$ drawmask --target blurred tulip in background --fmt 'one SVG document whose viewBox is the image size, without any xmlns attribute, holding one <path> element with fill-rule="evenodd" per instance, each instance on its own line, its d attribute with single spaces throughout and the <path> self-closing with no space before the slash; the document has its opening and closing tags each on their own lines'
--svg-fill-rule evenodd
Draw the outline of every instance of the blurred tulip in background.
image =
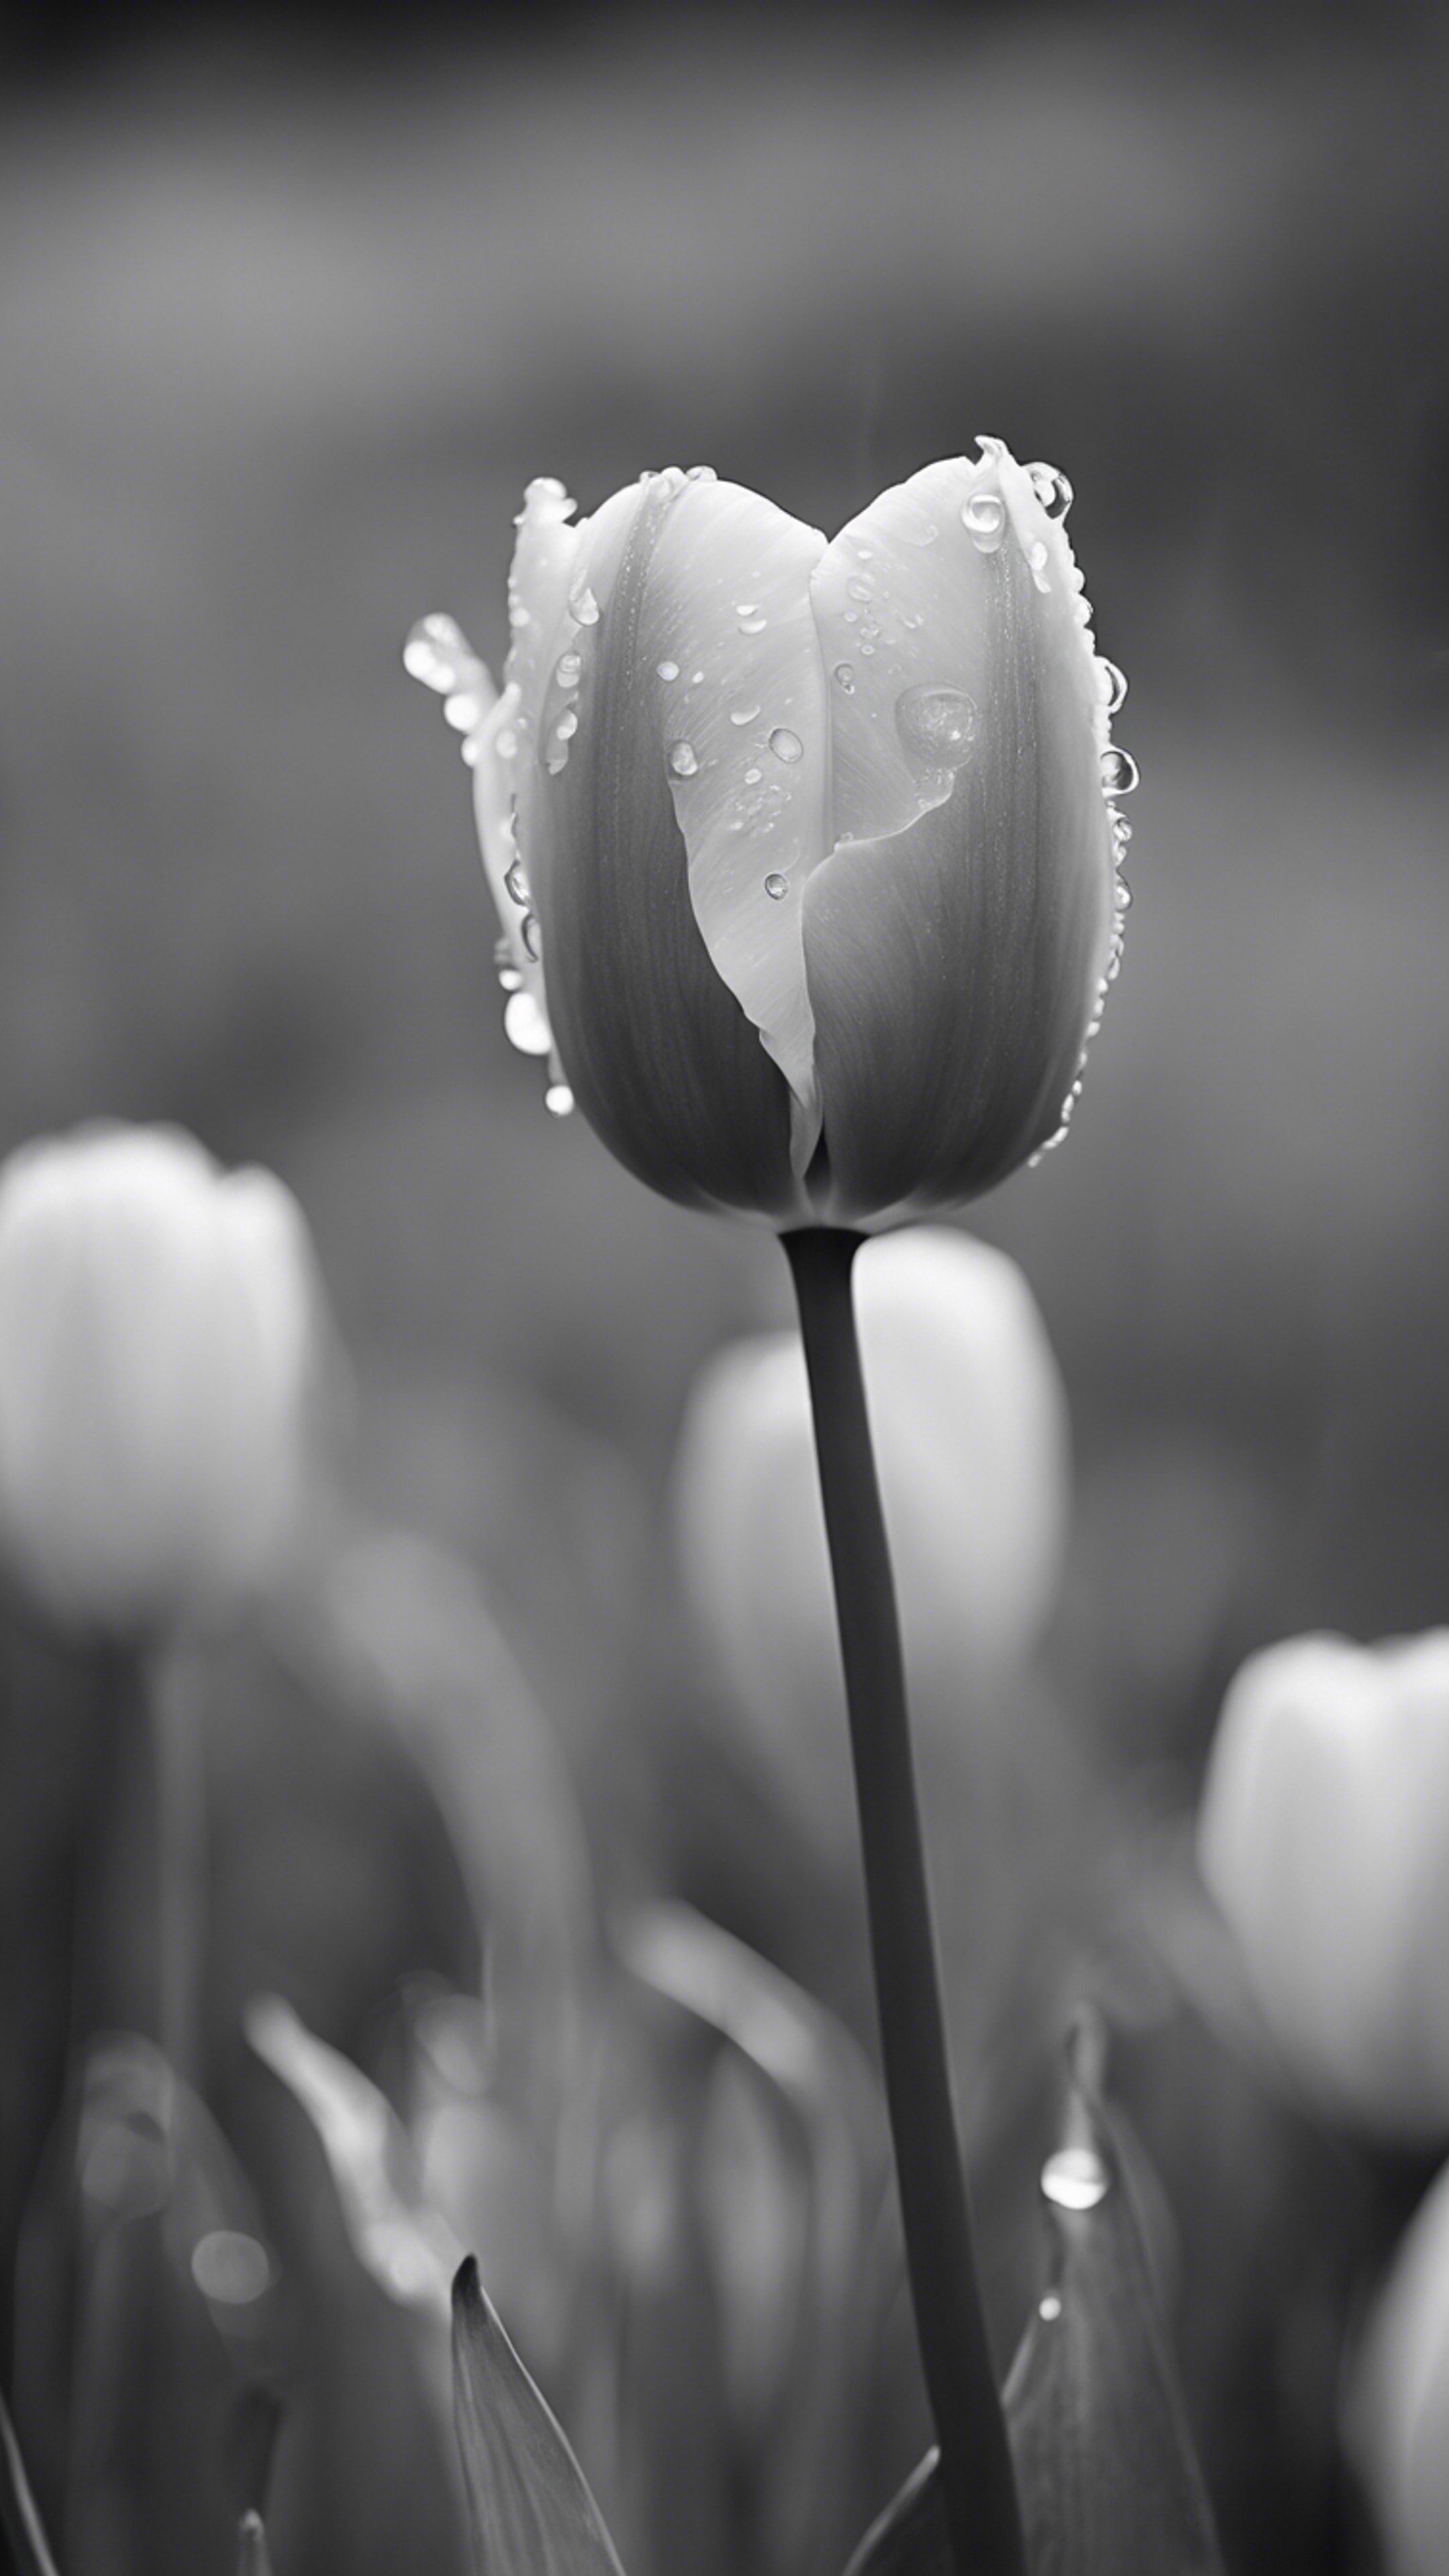
<svg viewBox="0 0 1449 2576">
<path fill-rule="evenodd" d="M 1229 1691 L 1211 1756 L 1199 1826 L 1201 1869 L 1234 1935 L 1270 2032 L 1298 2080 L 1326 2106 L 1382 2133 L 1435 2141 L 1449 2134 L 1449 1629 L 1365 1649 L 1330 1634 L 1293 1639 L 1250 1659 Z"/>
<path fill-rule="evenodd" d="M 100 1125 L 20 1149 L 0 1174 L 0 1546 L 27 1587 L 57 1620 L 127 1637 L 224 1607 L 266 1572 L 290 1523 L 303 1481 L 309 1385 L 319 1337 L 319 1296 L 305 1224 L 288 1190 L 261 1169 L 224 1174 L 194 1139 L 170 1128 Z"/>
<path fill-rule="evenodd" d="M 1378 2510 L 1392 2576 L 1438 2576 L 1449 2561 L 1449 2446 L 1444 2439 L 1449 2413 L 1449 2173 L 1447 2169 L 1434 2184 L 1405 2232 L 1366 2329 L 1350 2393 L 1348 2436 Z"/>
<path fill-rule="evenodd" d="M 1040 1637 L 1056 1596 L 1069 1512 L 1069 1430 L 1064 1392 L 1038 1309 L 1018 1268 L 1006 1255 L 948 1228 L 917 1228 L 868 1244 L 857 1266 L 860 1333 L 915 1701 L 924 1729 L 967 1728 L 981 1689 L 1021 1666 Z M 696 1383 L 683 1427 L 675 1476 L 675 1520 L 685 1583 L 770 1770 L 785 1777 L 815 1824 L 848 1806 L 849 1781 L 837 1638 L 803 1355 L 794 1335 L 745 1339 L 719 1354 Z"/>
<path fill-rule="evenodd" d="M 525 1052 L 553 1053 L 552 1106 L 579 1104 L 606 1144 L 645 1182 L 680 1201 L 748 1210 L 784 1225 L 864 1222 L 974 1197 L 1057 1135 L 1120 948 L 1115 865 L 1128 836 L 1112 798 L 1136 785 L 1135 767 L 1109 740 L 1125 681 L 1095 654 L 1083 585 L 1062 525 L 1072 488 L 1051 466 L 1020 467 L 997 439 L 981 439 L 979 456 L 935 463 L 878 497 L 833 540 L 705 468 L 645 475 L 576 527 L 563 485 L 543 478 L 528 487 L 510 584 L 512 643 L 500 696 L 450 620 L 423 619 L 406 648 L 415 675 L 444 694 L 473 769 L 485 867 L 500 911 L 507 1028 Z"/>
</svg>

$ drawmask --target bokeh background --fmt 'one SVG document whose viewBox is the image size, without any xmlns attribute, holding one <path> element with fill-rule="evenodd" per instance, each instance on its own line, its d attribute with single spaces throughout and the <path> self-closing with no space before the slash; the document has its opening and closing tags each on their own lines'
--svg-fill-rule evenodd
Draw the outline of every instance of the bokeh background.
<svg viewBox="0 0 1449 2576">
<path fill-rule="evenodd" d="M 1227 1678 L 1252 1645 L 1319 1624 L 1369 1638 L 1442 1620 L 1449 1577 L 1449 887 L 1446 883 L 1449 191 L 1440 118 L 1449 36 L 1437 8 L 1343 6 L 542 13 L 500 29 L 417 10 L 384 28 L 337 13 L 13 12 L 0 131 L 0 1147 L 96 1113 L 182 1121 L 227 1161 L 263 1160 L 290 1181 L 312 1222 L 349 1366 L 350 1475 L 377 1506 L 471 1559 L 557 1735 L 606 1886 L 682 1893 L 808 1970 L 810 1884 L 788 1839 L 761 1842 L 758 1784 L 714 1753 L 664 1527 L 672 1450 L 693 1373 L 727 1335 L 786 1314 L 774 1243 L 651 1201 L 576 1122 L 545 1120 L 535 1071 L 505 1045 L 463 772 L 399 645 L 421 611 L 448 609 L 497 668 L 514 509 L 530 475 L 559 474 L 587 510 L 645 465 L 706 461 L 830 530 L 886 483 L 990 430 L 1066 469 L 1100 644 L 1130 675 L 1119 736 L 1140 762 L 1126 955 L 1069 1145 L 970 1216 L 1025 1267 L 1067 1377 L 1076 1453 L 1073 1552 L 1048 1670 L 1081 1752 L 1154 1817 L 1186 1801 Z M 252 1744 L 218 1724 L 235 1989 L 267 1967 L 331 2039 L 366 2057 L 383 1997 L 405 1970 L 468 1971 L 466 1907 L 373 1759 L 271 1707 Z M 66 1793 L 28 1761 L 10 1859 Z"/>
</svg>

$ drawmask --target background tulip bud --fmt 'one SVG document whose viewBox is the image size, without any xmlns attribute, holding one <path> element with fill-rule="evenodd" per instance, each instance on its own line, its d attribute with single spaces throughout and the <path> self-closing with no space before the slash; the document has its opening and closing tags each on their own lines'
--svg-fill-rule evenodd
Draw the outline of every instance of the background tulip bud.
<svg viewBox="0 0 1449 2576">
<path fill-rule="evenodd" d="M 225 1603 L 263 1571 L 286 1530 L 301 1478 L 304 1400 L 319 1304 L 302 1214 L 283 1184 L 259 1169 L 225 1176 L 192 1138 L 167 1128 L 98 1127 L 19 1150 L 0 1173 L 0 1547 L 51 1614 L 86 1627 L 130 1634 Z"/>
<path fill-rule="evenodd" d="M 1449 2561 L 1449 2452 L 1443 2436 L 1449 2413 L 1449 2173 L 1435 2181 L 1400 2242 L 1386 2284 L 1369 2319 L 1350 2392 L 1346 2423 L 1350 2444 L 1377 2509 L 1391 2576 L 1438 2576 Z"/>
<path fill-rule="evenodd" d="M 1021 1274 L 1007 1256 L 950 1229 L 917 1228 L 868 1244 L 856 1269 L 862 1354 L 915 1702 L 925 1729 L 961 1723 L 983 1680 L 1023 1658 L 1036 1641 L 1055 1598 L 1068 1514 L 1068 1428 L 1065 1398 L 1040 1316 Z M 773 1769 L 784 1771 L 809 1816 L 848 1814 L 850 1796 L 837 1637 L 803 1355 L 794 1335 L 751 1338 L 722 1352 L 695 1386 L 682 1432 L 674 1491 L 678 1540 L 687 1586 Z"/>
<path fill-rule="evenodd" d="M 1449 1725 L 1449 1629 L 1365 1650 L 1335 1636 L 1308 1636 L 1272 1648 L 1248 1662 L 1229 1691 L 1212 1753 L 1198 1830 L 1202 1872 L 1234 1934 L 1270 2030 L 1299 2078 L 1329 2105 L 1387 2133 L 1449 2137 Z"/>
<path fill-rule="evenodd" d="M 537 481 L 527 492 L 509 593 L 513 640 L 501 698 L 448 620 L 425 620 L 408 643 L 409 666 L 463 710 L 486 871 L 500 907 L 509 1034 L 554 1059 L 553 1106 L 577 1102 L 607 1144 L 645 1181 L 676 1199 L 757 1212 L 778 1224 L 857 1224 L 970 1199 L 1061 1132 L 1120 947 L 1116 860 L 1128 834 L 1111 799 L 1135 785 L 1134 764 L 1110 745 L 1109 720 L 1126 682 L 1096 655 L 1064 521 L 1071 486 L 1050 466 L 1020 467 L 996 439 L 977 458 L 945 460 L 882 495 L 831 542 L 751 492 L 698 471 L 647 475 L 577 527 L 561 485 Z"/>
</svg>

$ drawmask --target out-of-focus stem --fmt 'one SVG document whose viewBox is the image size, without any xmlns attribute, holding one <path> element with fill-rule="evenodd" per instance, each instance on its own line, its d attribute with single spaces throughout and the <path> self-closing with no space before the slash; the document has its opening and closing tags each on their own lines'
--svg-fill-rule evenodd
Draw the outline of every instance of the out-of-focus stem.
<svg viewBox="0 0 1449 2576">
<path fill-rule="evenodd" d="M 870 1433 L 851 1295 L 851 1266 L 861 1238 L 844 1230 L 817 1228 L 784 1235 L 800 1312 L 836 1601 L 852 1748 L 882 2055 L 916 2328 L 938 2442 L 948 2527 L 959 2576 L 1022 2576 L 1025 2546 L 1006 2432 L 982 2311 L 965 2177 L 952 2108 L 944 2020 L 907 1710 L 898 1611 Z"/>
</svg>

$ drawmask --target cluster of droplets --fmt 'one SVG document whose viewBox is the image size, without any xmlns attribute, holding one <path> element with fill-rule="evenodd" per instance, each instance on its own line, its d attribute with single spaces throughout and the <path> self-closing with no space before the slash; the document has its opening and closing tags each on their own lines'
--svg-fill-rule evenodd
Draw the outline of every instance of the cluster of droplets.
<svg viewBox="0 0 1449 2576">
<path fill-rule="evenodd" d="M 477 730 L 492 703 L 493 692 L 486 669 L 454 619 L 436 611 L 419 619 L 410 630 L 403 648 L 404 667 L 414 679 L 442 698 L 445 719 L 461 737 L 462 758 L 471 767 L 477 760 Z"/>
<path fill-rule="evenodd" d="M 444 716 L 461 736 L 464 762 L 475 768 L 480 755 L 481 729 L 496 700 L 486 668 L 452 617 L 433 612 L 416 622 L 405 642 L 402 661 L 409 674 L 444 700 Z M 504 1033 L 521 1054 L 536 1058 L 553 1057 L 553 1039 L 543 1007 L 518 966 L 513 942 L 505 933 L 495 943 L 494 962 L 504 997 Z M 539 926 L 517 841 L 517 800 L 512 798 L 504 827 L 513 853 L 503 873 L 506 896 L 522 913 L 517 936 L 528 959 L 537 962 L 541 952 Z M 544 1105 L 555 1115 L 566 1115 L 575 1104 L 555 1059 Z M 518 754 L 518 725 L 512 722 L 498 727 L 493 744 L 494 755 L 510 763 Z M 510 596 L 510 621 L 515 628 L 528 622 L 526 609 Z M 565 713 L 565 742 L 577 728 L 577 714 L 569 724 Z M 565 654 L 561 662 L 578 664 L 579 657 Z"/>
<path fill-rule="evenodd" d="M 1122 870 L 1133 831 L 1118 802 L 1136 790 L 1140 771 L 1130 754 L 1111 743 L 1110 727 L 1127 694 L 1127 680 L 1117 665 L 1095 654 L 1090 601 L 1086 599 L 1083 574 L 1068 556 L 1071 612 L 1092 660 L 1096 694 L 1092 713 L 1097 748 L 1099 785 L 1106 803 L 1112 849 L 1112 919 L 1105 967 L 1096 989 L 1073 1079 L 1056 1129 L 1030 1159 L 1032 1167 L 1065 1140 L 1082 1090 L 1088 1050 L 1101 1025 L 1109 992 L 1119 973 L 1123 948 L 1125 917 L 1132 895 Z M 1025 468 L 1035 499 L 1050 520 L 1063 521 L 1071 507 L 1074 492 L 1068 478 L 1058 469 L 1040 461 Z M 1049 549 L 1040 538 L 1026 545 L 1026 560 L 1039 590 L 1049 590 Z M 971 530 L 970 511 L 990 495 L 977 495 L 963 508 L 963 520 Z M 996 442 L 981 441 L 983 451 L 996 449 Z"/>
</svg>

